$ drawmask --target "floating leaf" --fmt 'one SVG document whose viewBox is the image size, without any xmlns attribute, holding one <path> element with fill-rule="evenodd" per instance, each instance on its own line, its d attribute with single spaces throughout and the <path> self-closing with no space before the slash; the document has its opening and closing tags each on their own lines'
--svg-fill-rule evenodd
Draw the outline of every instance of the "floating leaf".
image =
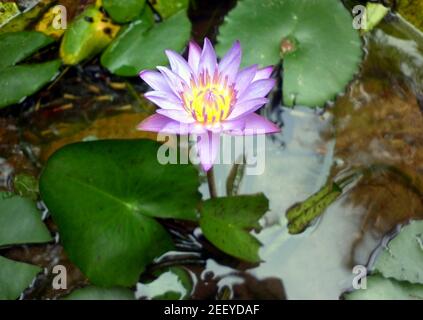
<svg viewBox="0 0 423 320">
<path fill-rule="evenodd" d="M 41 219 L 41 215 L 37 208 L 35 203 L 29 199 L 4 192 L 0 192 L 0 246 L 15 244 L 38 243 L 47 242 L 51 240 L 51 235 Z"/>
<path fill-rule="evenodd" d="M 101 52 L 106 47 L 109 45 L 119 30 L 119 26 L 112 23 L 110 19 L 105 16 L 99 9 L 93 6 L 88 6 L 81 15 L 77 17 L 66 31 L 63 38 L 60 49 L 60 55 L 64 63 L 70 65 L 74 65 L 84 60 L 92 57 Z"/>
<path fill-rule="evenodd" d="M 423 221 L 413 221 L 412 223 L 404 227 L 398 235 L 393 239 L 389 243 L 378 256 L 375 265 L 375 271 L 380 273 L 387 278 L 393 278 L 400 281 L 406 281 L 413 283 L 423 284 Z"/>
<path fill-rule="evenodd" d="M 89 286 L 74 290 L 73 292 L 63 298 L 65 300 L 135 300 L 134 292 L 126 288 L 121 288 L 117 287 L 113 288 L 105 288 L 93 286 Z"/>
<path fill-rule="evenodd" d="M 103 6 L 107 12 L 113 20 L 119 23 L 126 23 L 132 21 L 139 16 L 142 12 L 146 4 L 146 0 L 128 0 L 124 1 L 118 0 L 103 0 Z"/>
<path fill-rule="evenodd" d="M 341 1 L 325 0 L 314 1 L 306 0 L 243 0 L 238 2 L 236 8 L 229 13 L 219 31 L 217 51 L 221 56 L 230 48 L 235 40 L 240 40 L 243 50 L 243 65 L 258 64 L 262 66 L 278 64 L 283 56 L 283 91 L 284 103 L 289 106 L 299 105 L 320 106 L 342 91 L 357 71 L 362 56 L 361 43 L 358 31 L 352 28 L 352 17 L 344 7 Z"/>
<path fill-rule="evenodd" d="M 42 269 L 36 266 L 31 265 L 24 263 L 13 261 L 0 256 L 0 300 L 13 300 L 19 298 L 20 294 L 29 286 L 35 277 Z"/>
<path fill-rule="evenodd" d="M 258 220 L 265 214 L 268 209 L 268 199 L 261 193 L 256 195 L 247 195 L 228 197 L 210 199 L 204 202 L 201 211 L 200 226 L 206 238 L 225 253 L 249 262 L 260 262 L 258 251 L 261 244 L 254 236 L 249 233 L 249 230 L 259 228 Z"/>
<path fill-rule="evenodd" d="M 55 60 L 46 63 L 26 65 L 20 65 L 11 67 L 7 67 L 1 70 L 0 71 L 0 108 L 3 107 L 20 102 L 28 96 L 36 92 L 55 77 L 61 64 L 60 60 Z"/>
<path fill-rule="evenodd" d="M 25 31 L 21 32 L 0 34 L 0 70 L 6 68 L 4 67 L 12 66 L 35 53 L 40 49 L 52 43 L 54 39 L 43 34 L 43 33 L 31 31 Z"/>
<path fill-rule="evenodd" d="M 329 206 L 342 194 L 342 190 L 335 182 L 330 182 L 319 190 L 318 192 L 314 194 L 304 201 L 289 208 L 286 213 L 286 216 L 288 220 L 288 229 L 290 234 L 297 234 L 303 232 L 310 223 L 324 212 L 328 206 Z"/>
<path fill-rule="evenodd" d="M 137 285 L 137 297 L 144 297 L 156 300 L 178 300 L 187 299 L 191 294 L 193 287 L 192 279 L 189 273 L 182 267 L 170 267 L 155 273 L 158 278 L 148 283 L 141 283 Z"/>
<path fill-rule="evenodd" d="M 17 63 L 28 57 L 38 50 L 52 43 L 53 39 L 38 32 L 20 32 L 16 33 L 8 33 L 0 35 L 0 108 L 19 102 L 28 96 L 34 93 L 55 77 L 60 66 L 60 61 L 56 60 L 40 64 L 23 65 L 13 66 Z"/>
<path fill-rule="evenodd" d="M 156 257 L 172 248 L 171 238 L 166 231 L 153 217 L 196 220 L 196 207 L 200 199 L 198 173 L 193 165 L 161 165 L 157 159 L 157 152 L 160 144 L 147 140 L 105 140 L 72 144 L 64 147 L 50 157 L 40 179 L 40 189 L 41 195 L 59 228 L 62 242 L 70 258 L 85 274 L 93 284 L 104 286 L 129 286 L 134 284 L 145 267 Z"/>
<path fill-rule="evenodd" d="M 344 298 L 348 300 L 408 300 L 423 299 L 423 285 L 417 285 L 406 282 L 397 281 L 392 279 L 387 279 L 379 275 L 367 276 L 367 288 L 357 290 L 344 294 Z"/>
<path fill-rule="evenodd" d="M 107 49 L 102 56 L 101 63 L 113 73 L 122 76 L 136 76 L 141 70 L 148 69 L 152 69 L 157 66 L 167 64 L 167 60 L 163 50 L 170 49 L 180 52 L 183 50 L 190 37 L 191 25 L 185 11 L 181 11 L 168 19 L 151 27 L 151 20 L 144 15 L 141 19 L 137 20 L 130 24 L 128 28 L 123 31 Z"/>
<path fill-rule="evenodd" d="M 64 10 L 57 6 L 53 6 L 45 13 L 37 23 L 34 28 L 36 31 L 41 32 L 58 40 L 64 33 L 66 29 L 68 20 L 67 22 L 68 15 L 67 11 L 62 13 L 62 10 Z M 54 22 L 62 24 L 62 27 L 60 28 L 55 27 Z M 63 22 L 62 18 L 67 20 L 64 21 Z M 66 25 L 64 24 L 66 21 Z"/>
<path fill-rule="evenodd" d="M 188 8 L 189 4 L 189 0 L 153 0 L 152 4 L 154 8 L 161 16 L 161 17 L 165 19 L 180 11 Z"/>
</svg>

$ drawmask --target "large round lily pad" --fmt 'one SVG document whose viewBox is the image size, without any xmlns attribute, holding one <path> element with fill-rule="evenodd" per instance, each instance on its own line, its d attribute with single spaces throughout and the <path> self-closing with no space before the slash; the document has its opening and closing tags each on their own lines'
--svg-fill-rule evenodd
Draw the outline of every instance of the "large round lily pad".
<svg viewBox="0 0 423 320">
<path fill-rule="evenodd" d="M 157 159 L 158 143 L 148 140 L 104 140 L 102 141 L 84 142 L 65 146 L 50 157 L 40 179 L 40 189 L 41 195 L 59 228 L 61 240 L 70 258 L 85 274 L 93 284 L 103 286 L 130 286 L 135 284 L 141 272 L 156 257 L 171 249 L 172 245 L 170 236 L 154 217 L 192 220 L 196 219 L 196 208 L 200 199 L 198 172 L 193 165 L 161 165 Z"/>
<path fill-rule="evenodd" d="M 357 71 L 362 57 L 361 43 L 358 31 L 352 27 L 352 17 L 339 0 L 241 0 L 233 11 L 229 13 L 219 31 L 217 51 L 221 57 L 231 46 L 235 40 L 240 40 L 243 50 L 243 66 L 258 64 L 262 66 L 278 64 L 283 58 L 283 88 L 284 104 L 291 106 L 296 105 L 321 106 L 327 101 L 334 98 L 336 94 L 341 93 Z"/>
</svg>

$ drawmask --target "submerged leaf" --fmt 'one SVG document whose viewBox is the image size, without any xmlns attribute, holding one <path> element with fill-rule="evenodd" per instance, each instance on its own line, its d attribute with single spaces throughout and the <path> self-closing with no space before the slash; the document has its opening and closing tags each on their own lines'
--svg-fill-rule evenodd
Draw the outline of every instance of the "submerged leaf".
<svg viewBox="0 0 423 320">
<path fill-rule="evenodd" d="M 34 201 L 37 200 L 39 192 L 37 179 L 34 176 L 26 174 L 18 174 L 14 176 L 13 183 L 14 191 L 20 196 L 28 198 Z"/>
<path fill-rule="evenodd" d="M 259 262 L 260 258 L 258 252 L 261 244 L 254 236 L 249 233 L 249 230 L 261 228 L 258 221 L 268 210 L 268 199 L 261 193 L 256 195 L 247 195 L 228 197 L 210 199 L 204 202 L 201 210 L 200 227 L 206 238 L 217 247 L 228 254 L 243 260 L 251 262 Z"/>
<path fill-rule="evenodd" d="M 352 28 L 352 17 L 340 1 L 326 0 L 313 1 L 307 0 L 243 0 L 238 2 L 237 6 L 229 13 L 219 31 L 217 50 L 221 57 L 232 45 L 235 40 L 239 40 L 243 48 L 243 66 L 259 63 L 260 66 L 277 65 L 283 57 L 283 93 L 284 103 L 288 106 L 301 105 L 312 106 L 320 106 L 342 92 L 357 71 L 362 58 L 361 41 L 358 31 Z"/>
<path fill-rule="evenodd" d="M 0 2 L 0 28 L 9 21 L 15 17 L 20 14 L 20 10 L 15 2 Z"/>
<path fill-rule="evenodd" d="M 304 201 L 291 207 L 286 213 L 286 216 L 288 220 L 288 229 L 290 234 L 295 234 L 303 232 L 310 223 L 324 212 L 342 193 L 342 189 L 334 182 L 330 182 L 319 190 L 318 192 L 314 194 Z"/>
<path fill-rule="evenodd" d="M 140 274 L 152 260 L 173 247 L 169 234 L 153 217 L 196 220 L 196 206 L 200 199 L 198 173 L 193 165 L 161 165 L 157 159 L 157 152 L 160 144 L 147 140 L 104 140 L 78 143 L 66 146 L 50 157 L 40 179 L 40 193 L 58 227 L 64 247 L 70 258 L 94 284 L 104 286 L 131 286 L 136 282 Z"/>
</svg>

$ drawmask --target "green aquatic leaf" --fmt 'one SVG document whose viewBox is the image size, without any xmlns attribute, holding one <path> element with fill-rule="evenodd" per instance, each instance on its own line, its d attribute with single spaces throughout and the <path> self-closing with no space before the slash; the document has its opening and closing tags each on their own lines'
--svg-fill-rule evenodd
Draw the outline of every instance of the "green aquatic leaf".
<svg viewBox="0 0 423 320">
<path fill-rule="evenodd" d="M 392 279 L 385 278 L 379 275 L 373 275 L 367 277 L 366 289 L 360 289 L 344 294 L 343 297 L 347 300 L 410 300 L 423 299 L 423 285 L 418 285 Z"/>
<path fill-rule="evenodd" d="M 0 34 L 0 70 L 6 68 L 4 67 L 12 66 L 26 58 L 29 57 L 40 49 L 52 43 L 54 39 L 43 34 L 43 33 L 32 31 L 25 31 L 21 32 Z"/>
<path fill-rule="evenodd" d="M 5 24 L 15 17 L 20 14 L 20 10 L 15 2 L 0 2 L 0 28 Z"/>
<path fill-rule="evenodd" d="M 38 180 L 34 177 L 32 175 L 24 174 L 18 174 L 14 176 L 13 181 L 14 192 L 23 197 L 25 197 L 35 201 L 38 197 L 39 192 L 38 185 Z"/>
<path fill-rule="evenodd" d="M 46 84 L 54 79 L 57 75 L 61 64 L 60 60 L 53 60 L 53 61 L 37 64 L 23 65 L 11 66 L 0 70 L 0 108 L 20 102 L 40 89 Z"/>
<path fill-rule="evenodd" d="M 381 4 L 368 2 L 366 5 L 366 21 L 365 26 L 363 30 L 365 32 L 371 31 L 372 30 L 379 24 L 389 11 L 389 8 L 386 7 Z"/>
<path fill-rule="evenodd" d="M 388 243 L 388 244 L 378 256 L 374 267 L 376 272 L 378 272 L 387 278 L 392 278 L 401 281 L 406 281 L 413 283 L 423 284 L 423 221 L 414 221 L 408 225 L 404 226 L 398 235 Z"/>
<path fill-rule="evenodd" d="M 103 0 L 103 7 L 115 22 L 122 23 L 126 23 L 134 20 L 135 18 L 139 17 L 146 5 L 146 0 L 128 0 L 124 1 L 118 0 Z"/>
<path fill-rule="evenodd" d="M 153 274 L 158 277 L 154 280 L 147 283 L 141 283 L 137 285 L 137 296 L 155 300 L 181 300 L 189 298 L 193 288 L 193 282 L 189 273 L 183 267 L 171 267 L 169 268 L 161 269 Z"/>
<path fill-rule="evenodd" d="M 62 298 L 64 300 L 135 300 L 134 292 L 126 288 L 122 288 L 118 287 L 108 288 L 98 287 L 90 285 L 86 287 L 74 290 L 68 295 Z"/>
<path fill-rule="evenodd" d="M 148 140 L 99 140 L 68 145 L 58 151 L 50 157 L 40 179 L 40 193 L 58 227 L 63 245 L 70 258 L 85 274 L 93 284 L 103 286 L 131 286 L 136 282 L 140 274 L 152 260 L 173 247 L 170 235 L 153 217 L 195 220 L 198 202 L 200 201 L 198 172 L 193 165 L 161 165 L 157 159 L 157 151 L 161 144 Z"/>
<path fill-rule="evenodd" d="M 157 66 L 167 64 L 167 59 L 164 53 L 164 49 L 171 49 L 180 52 L 184 49 L 190 37 L 191 25 L 185 11 L 181 11 L 168 19 L 152 26 L 151 21 L 148 17 L 144 17 L 133 22 L 118 36 L 102 55 L 101 60 L 102 65 L 108 69 L 113 73 L 122 76 L 136 76 L 141 70 L 148 69 L 152 69 Z"/>
<path fill-rule="evenodd" d="M 362 58 L 361 42 L 359 34 L 352 26 L 352 16 L 345 8 L 341 1 L 325 0 L 314 1 L 306 0 L 240 0 L 235 8 L 227 16 L 224 23 L 219 30 L 217 52 L 221 57 L 230 48 L 235 40 L 240 40 L 243 50 L 243 66 L 258 64 L 262 66 L 277 65 L 283 58 L 283 92 L 284 104 L 288 106 L 301 105 L 312 106 L 321 106 L 326 102 L 342 92 L 357 71 Z"/>
<path fill-rule="evenodd" d="M 342 193 L 342 189 L 334 182 L 330 182 L 324 186 L 316 193 L 311 196 L 304 201 L 296 204 L 287 210 L 286 215 L 288 222 L 288 229 L 290 234 L 297 234 L 303 232 L 312 221 L 323 213 Z"/>
<path fill-rule="evenodd" d="M 36 243 L 40 243 L 47 242 L 52 240 L 51 235 L 41 219 L 41 214 L 32 200 L 18 196 L 5 192 L 0 192 L 0 246 L 15 244 Z"/>
<path fill-rule="evenodd" d="M 43 270 L 39 267 L 24 263 L 13 261 L 0 256 L 0 300 L 14 300 L 19 298 L 20 294 L 30 285 L 38 273 Z"/>
<path fill-rule="evenodd" d="M 60 55 L 64 63 L 70 65 L 75 65 L 86 59 L 91 58 L 105 49 L 111 42 L 116 35 L 120 28 L 118 25 L 113 24 L 111 20 L 99 9 L 93 6 L 88 6 L 81 15 L 77 17 L 66 31 L 63 37 L 60 49 Z"/>
<path fill-rule="evenodd" d="M 254 236 L 249 233 L 249 230 L 261 228 L 258 221 L 268 210 L 268 199 L 262 194 L 247 195 L 217 198 L 207 200 L 203 203 L 201 211 L 200 226 L 205 237 L 219 249 L 228 254 L 243 260 L 251 262 L 259 262 L 260 258 L 258 252 L 261 244 Z"/>
<path fill-rule="evenodd" d="M 7 33 L 0 35 L 0 108 L 16 103 L 20 102 L 28 96 L 36 92 L 57 75 L 60 65 L 60 61 L 56 60 L 39 64 L 25 64 L 14 66 L 18 63 L 27 58 L 40 49 L 52 43 L 55 40 L 40 33 L 31 31 L 25 32 Z"/>
<path fill-rule="evenodd" d="M 189 0 L 153 0 L 152 4 L 154 8 L 160 15 L 163 19 L 165 19 L 182 10 L 186 10 L 188 8 L 189 4 Z"/>
</svg>

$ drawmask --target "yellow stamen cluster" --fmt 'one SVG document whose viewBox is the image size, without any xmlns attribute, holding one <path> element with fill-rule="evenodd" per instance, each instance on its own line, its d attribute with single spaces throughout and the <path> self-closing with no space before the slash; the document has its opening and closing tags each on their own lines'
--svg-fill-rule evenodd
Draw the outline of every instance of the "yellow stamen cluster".
<svg viewBox="0 0 423 320">
<path fill-rule="evenodd" d="M 217 72 L 215 74 L 212 79 L 206 72 L 201 74 L 198 80 L 196 81 L 192 79 L 189 88 L 185 88 L 184 92 L 181 94 L 185 109 L 190 113 L 197 122 L 205 124 L 215 124 L 226 119 L 230 113 L 235 103 L 235 93 L 233 85 L 228 85 L 228 78 L 221 79 Z"/>
</svg>

